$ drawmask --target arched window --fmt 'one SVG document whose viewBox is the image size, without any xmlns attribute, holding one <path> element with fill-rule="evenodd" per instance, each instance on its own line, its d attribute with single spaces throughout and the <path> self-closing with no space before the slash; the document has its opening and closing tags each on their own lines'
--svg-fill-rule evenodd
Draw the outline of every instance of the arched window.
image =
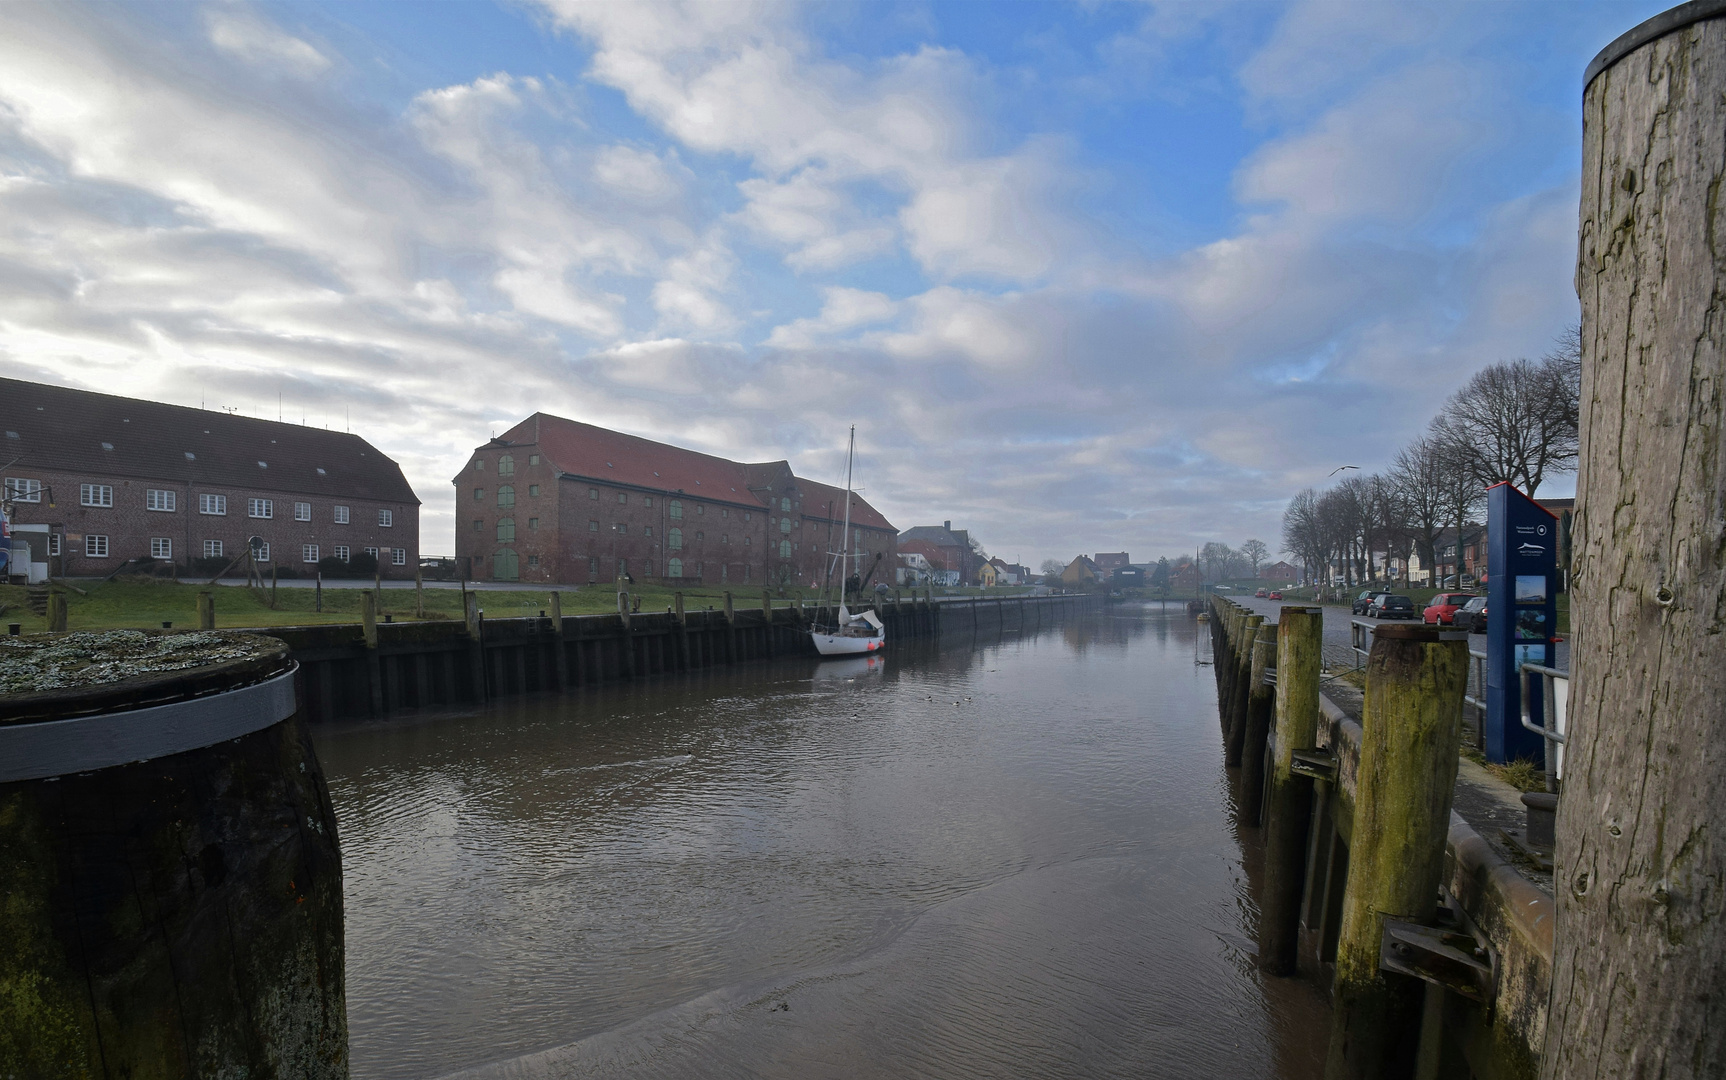
<svg viewBox="0 0 1726 1080">
<path fill-rule="evenodd" d="M 498 542 L 513 542 L 515 538 L 515 523 L 513 518 L 504 517 L 498 520 L 496 538 Z"/>
<path fill-rule="evenodd" d="M 782 534 L 789 534 L 791 530 L 791 520 L 788 518 L 781 518 L 779 524 L 779 528 Z"/>
<path fill-rule="evenodd" d="M 499 457 L 497 473 L 501 476 L 508 476 L 513 475 L 514 469 L 513 456 L 506 454 Z"/>
<path fill-rule="evenodd" d="M 519 563 L 517 554 L 513 550 L 505 548 L 497 551 L 493 557 L 493 574 L 494 580 L 503 581 L 514 581 L 519 580 Z"/>
<path fill-rule="evenodd" d="M 781 511 L 789 511 L 791 508 L 791 500 L 787 497 L 782 497 L 780 501 L 780 507 Z"/>
<path fill-rule="evenodd" d="M 683 543 L 683 536 L 680 528 L 673 527 L 669 530 L 667 540 L 667 546 L 669 550 L 681 550 Z M 674 574 L 671 576 L 680 576 Z"/>
<path fill-rule="evenodd" d="M 515 494 L 513 486 L 509 485 L 503 485 L 498 488 L 497 493 L 497 506 L 501 508 L 513 507 L 515 502 Z"/>
<path fill-rule="evenodd" d="M 677 558 L 672 558 L 668 561 L 667 568 L 668 577 L 679 578 L 683 576 L 683 567 L 682 560 Z"/>
<path fill-rule="evenodd" d="M 673 499 L 669 503 L 668 516 L 674 520 L 681 520 L 683 516 L 683 511 L 681 501 Z"/>
<path fill-rule="evenodd" d="M 779 553 L 781 558 L 787 559 L 791 557 L 791 542 L 788 540 L 783 540 L 780 542 Z"/>
</svg>

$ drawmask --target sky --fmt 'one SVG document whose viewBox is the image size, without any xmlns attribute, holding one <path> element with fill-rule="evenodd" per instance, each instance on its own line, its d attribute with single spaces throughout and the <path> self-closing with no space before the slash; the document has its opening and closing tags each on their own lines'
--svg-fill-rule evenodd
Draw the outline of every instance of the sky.
<svg viewBox="0 0 1726 1080">
<path fill-rule="evenodd" d="M 399 461 L 422 501 L 422 552 L 454 552 L 454 477 L 473 447 L 540 410 L 744 461 L 788 459 L 802 476 L 842 483 L 847 428 L 856 424 L 858 488 L 901 529 L 951 519 L 998 555 L 1030 562 L 1124 549 L 1141 559 L 1259 536 L 1277 549 L 1286 499 L 1343 465 L 1382 468 L 1475 369 L 1542 352 L 1579 316 L 1573 285 L 1583 68 L 1601 46 L 1668 4 L 1090 3 L 352 3 L 0 4 L 0 375 L 355 431 Z"/>
</svg>

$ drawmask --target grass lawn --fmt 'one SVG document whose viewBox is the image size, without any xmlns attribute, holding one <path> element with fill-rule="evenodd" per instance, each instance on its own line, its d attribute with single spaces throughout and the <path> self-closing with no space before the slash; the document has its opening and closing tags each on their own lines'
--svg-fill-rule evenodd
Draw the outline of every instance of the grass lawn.
<svg viewBox="0 0 1726 1080">
<path fill-rule="evenodd" d="M 101 584 L 75 582 L 87 595 L 66 589 L 68 629 L 154 628 L 171 621 L 175 628 L 196 627 L 197 594 L 207 588 L 215 595 L 216 623 L 219 628 L 358 622 L 365 590 L 354 588 L 324 588 L 320 612 L 314 589 L 280 588 L 272 607 L 269 589 L 251 589 L 239 584 L 205 586 L 155 580 L 119 579 Z M 477 592 L 480 606 L 489 618 L 536 616 L 549 605 L 549 589 Z M 608 584 L 560 587 L 564 614 L 594 614 L 616 612 L 615 588 Z M 46 618 L 29 611 L 24 587 L 0 585 L 0 625 L 18 623 L 25 634 L 46 631 Z M 427 619 L 461 619 L 461 590 L 440 588 L 422 591 Z M 391 614 L 398 621 L 413 621 L 415 610 L 414 590 L 385 589 L 381 594 L 380 615 Z M 643 612 L 664 611 L 674 606 L 674 589 L 640 584 L 631 590 Z M 684 588 L 686 610 L 723 609 L 724 588 Z M 734 591 L 734 604 L 741 610 L 760 610 L 761 588 L 746 587 Z M 776 603 L 816 597 L 814 589 L 773 590 Z M 989 595 L 1015 595 L 1023 590 L 994 589 Z M 962 590 L 937 590 L 941 595 L 956 594 Z"/>
</svg>

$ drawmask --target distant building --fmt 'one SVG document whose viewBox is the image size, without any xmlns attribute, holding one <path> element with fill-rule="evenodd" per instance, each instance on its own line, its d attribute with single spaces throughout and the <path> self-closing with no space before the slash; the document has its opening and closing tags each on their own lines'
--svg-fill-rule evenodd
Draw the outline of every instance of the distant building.
<svg viewBox="0 0 1726 1080">
<path fill-rule="evenodd" d="M 103 576 L 130 559 L 185 565 L 197 560 L 232 560 L 244 554 L 253 535 L 263 541 L 258 561 L 309 570 L 325 556 L 348 561 L 363 553 L 377 557 L 383 577 L 412 577 L 419 560 L 419 501 L 397 463 L 358 435 L 16 380 L 0 378 L 0 457 L 18 531 L 37 563 L 46 558 L 57 575 Z"/>
<path fill-rule="evenodd" d="M 474 450 L 455 483 L 457 510 L 456 553 L 477 579 L 550 583 L 639 581 L 751 585 L 823 585 L 843 537 L 845 491 L 795 475 L 788 462 L 742 463 L 538 412 Z M 852 494 L 850 508 L 852 571 L 870 583 L 894 581 L 899 567 L 894 527 L 860 495 Z"/>
<path fill-rule="evenodd" d="M 1131 560 L 1128 552 L 1119 552 L 1115 553 L 1097 553 L 1092 560 L 1095 567 L 1100 575 L 1106 576 L 1121 568 L 1131 565 Z"/>
<path fill-rule="evenodd" d="M 898 546 L 900 551 L 919 553 L 926 558 L 935 574 L 949 573 L 955 576 L 951 584 L 977 584 L 977 567 L 983 560 L 977 556 L 971 545 L 968 530 L 953 530 L 952 523 L 949 519 L 940 526 L 916 526 L 899 535 Z"/>
<path fill-rule="evenodd" d="M 932 583 L 933 569 L 924 555 L 919 552 L 899 551 L 898 558 L 900 563 L 895 576 L 895 584 L 902 586 L 914 586 Z"/>
<path fill-rule="evenodd" d="M 1147 567 L 1131 564 L 1114 568 L 1110 573 L 1110 583 L 1116 588 L 1144 588 L 1149 578 Z"/>
<path fill-rule="evenodd" d="M 1285 561 L 1280 561 L 1260 567 L 1259 578 L 1267 581 L 1295 583 L 1302 579 L 1302 573 L 1300 569 Z"/>
<path fill-rule="evenodd" d="M 1078 586 L 1096 582 L 1101 578 L 1094 560 L 1080 554 L 1063 571 L 1061 575 L 1062 583 L 1069 586 Z"/>
<path fill-rule="evenodd" d="M 999 557 L 993 557 L 987 561 L 996 569 L 996 585 L 1014 586 L 1027 584 L 1030 580 L 1031 574 L 1027 568 L 1019 564 L 1010 563 Z"/>
</svg>

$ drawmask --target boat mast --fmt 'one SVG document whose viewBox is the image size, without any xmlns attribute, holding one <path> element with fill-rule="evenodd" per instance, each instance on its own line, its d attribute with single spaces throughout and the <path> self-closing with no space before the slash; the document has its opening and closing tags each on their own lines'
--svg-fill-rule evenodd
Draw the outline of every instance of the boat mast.
<svg viewBox="0 0 1726 1080">
<path fill-rule="evenodd" d="M 841 602 L 842 604 L 848 582 L 845 572 L 850 552 L 849 535 L 849 523 L 851 504 L 851 490 L 853 478 L 853 468 L 855 441 L 855 425 L 851 425 L 848 449 L 844 524 L 842 532 L 842 552 L 840 558 L 840 570 Z"/>
</svg>

